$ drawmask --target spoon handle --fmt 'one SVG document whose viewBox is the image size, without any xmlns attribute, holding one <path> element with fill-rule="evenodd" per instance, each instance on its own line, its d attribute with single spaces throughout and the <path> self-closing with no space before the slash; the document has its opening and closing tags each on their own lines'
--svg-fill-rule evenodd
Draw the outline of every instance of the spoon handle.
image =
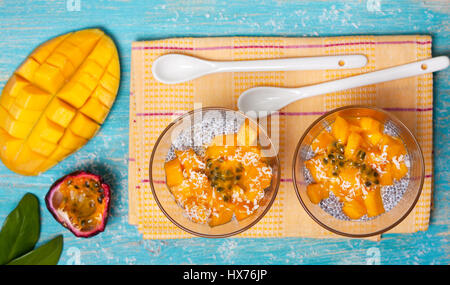
<svg viewBox="0 0 450 285">
<path fill-rule="evenodd" d="M 384 82 L 420 75 L 437 71 L 447 68 L 449 65 L 449 59 L 446 55 L 433 58 L 384 69 L 364 74 L 314 85 L 299 88 L 295 88 L 295 92 L 299 95 L 293 100 L 289 100 L 292 102 L 300 99 L 323 94 L 330 93 L 342 90 L 364 86 Z"/>
<path fill-rule="evenodd" d="M 256 60 L 234 61 L 221 61 L 223 62 L 215 61 L 214 63 L 216 67 L 215 72 L 233 72 L 256 71 L 279 71 L 302 70 L 315 70 L 359 68 L 365 66 L 367 63 L 367 58 L 363 55 L 340 55 L 338 56 L 322 56 L 312 57 L 292 58 L 276 59 Z"/>
</svg>

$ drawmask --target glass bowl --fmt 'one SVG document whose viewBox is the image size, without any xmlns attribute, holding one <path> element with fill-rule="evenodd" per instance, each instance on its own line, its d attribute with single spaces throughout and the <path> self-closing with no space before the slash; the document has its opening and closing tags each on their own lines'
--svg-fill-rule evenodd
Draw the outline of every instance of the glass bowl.
<svg viewBox="0 0 450 285">
<path fill-rule="evenodd" d="M 414 207 L 420 196 L 424 179 L 424 162 L 421 149 L 417 141 L 413 135 L 403 123 L 391 114 L 379 108 L 364 106 L 347 106 L 330 111 L 319 118 L 308 128 L 300 140 L 294 153 L 293 164 L 293 181 L 295 190 L 298 198 L 303 207 L 312 219 L 327 230 L 340 235 L 357 238 L 373 236 L 383 233 L 393 228 L 406 218 Z M 306 192 L 307 182 L 305 168 L 305 161 L 310 158 L 312 152 L 310 147 L 312 142 L 319 133 L 326 128 L 328 129 L 338 116 L 369 116 L 378 120 L 387 128 L 402 140 L 406 148 L 410 163 L 406 189 L 403 195 L 396 205 L 390 210 L 380 215 L 370 219 L 364 220 L 345 220 L 337 218 L 326 212 L 317 204 L 313 204 L 310 200 Z"/>
<path fill-rule="evenodd" d="M 231 236 L 242 232 L 250 228 L 254 225 L 267 213 L 276 197 L 280 182 L 280 165 L 276 150 L 271 141 L 266 133 L 254 120 L 240 112 L 225 108 L 215 107 L 206 107 L 208 108 L 197 109 L 180 116 L 176 120 L 169 124 L 161 134 L 156 142 L 151 155 L 149 169 L 149 179 L 153 195 L 157 204 L 166 217 L 177 226 L 187 232 L 200 237 L 219 238 Z M 203 118 L 216 115 L 224 118 L 233 117 L 242 122 L 246 119 L 249 119 L 251 128 L 259 130 L 259 136 L 258 141 L 262 147 L 261 149 L 263 156 L 268 158 L 268 162 L 273 170 L 273 174 L 271 186 L 265 192 L 264 198 L 260 202 L 260 207 L 250 216 L 242 220 L 238 221 L 234 218 L 230 222 L 220 225 L 212 227 L 206 224 L 201 224 L 191 221 L 185 214 L 184 210 L 176 201 L 166 184 L 166 178 L 164 168 L 164 163 L 174 143 L 178 145 L 177 139 L 181 134 L 187 130 L 191 130 L 192 137 L 195 145 L 202 145 L 202 138 L 194 135 L 202 131 L 195 129 L 196 125 L 202 123 Z"/>
</svg>

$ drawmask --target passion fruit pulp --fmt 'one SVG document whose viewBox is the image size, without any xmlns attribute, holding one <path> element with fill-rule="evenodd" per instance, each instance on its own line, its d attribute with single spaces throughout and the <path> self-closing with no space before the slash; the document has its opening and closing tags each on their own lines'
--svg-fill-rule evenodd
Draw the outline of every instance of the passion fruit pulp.
<svg viewBox="0 0 450 285">
<path fill-rule="evenodd" d="M 107 222 L 110 200 L 110 187 L 104 182 L 100 176 L 90 173 L 82 171 L 77 171 L 61 178 L 54 183 L 47 194 L 45 199 L 47 207 L 57 221 L 70 230 L 75 236 L 87 238 L 104 231 Z"/>
</svg>

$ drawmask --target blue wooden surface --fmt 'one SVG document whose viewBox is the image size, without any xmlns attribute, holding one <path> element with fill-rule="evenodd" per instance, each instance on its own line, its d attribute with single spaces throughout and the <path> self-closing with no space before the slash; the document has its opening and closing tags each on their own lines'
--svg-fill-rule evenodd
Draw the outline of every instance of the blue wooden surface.
<svg viewBox="0 0 450 285">
<path fill-rule="evenodd" d="M 269 1 L 254 0 L 238 1 L 201 0 L 189 1 L 176 0 L 172 1 L 81 0 L 81 11 L 70 11 L 65 0 L 51 1 L 0 0 L 0 89 L 4 85 L 9 76 L 34 47 L 53 36 L 77 29 L 99 26 L 113 37 L 120 51 L 122 70 L 122 80 L 118 97 L 109 117 L 98 135 L 74 155 L 40 177 L 20 177 L 0 164 L 0 218 L 1 222 L 26 192 L 33 192 L 40 198 L 42 217 L 41 242 L 61 233 L 65 243 L 60 264 L 259 264 L 366 264 L 378 251 L 381 264 L 449 264 L 449 196 L 450 152 L 448 148 L 450 137 L 448 130 L 450 117 L 449 108 L 450 97 L 449 70 L 435 74 L 434 141 L 435 162 L 434 181 L 434 205 L 429 231 L 412 234 L 388 234 L 378 243 L 364 240 L 291 238 L 275 239 L 238 239 L 234 238 L 210 240 L 199 238 L 176 240 L 143 240 L 135 228 L 127 223 L 128 204 L 127 197 L 128 117 L 131 41 L 186 36 L 232 36 L 236 35 L 313 36 L 366 34 L 431 34 L 433 38 L 433 55 L 448 54 L 450 43 L 449 19 L 450 11 L 449 1 L 391 1 L 369 0 L 333 1 L 291 1 L 287 0 Z M 86 168 L 105 174 L 114 189 L 111 217 L 105 233 L 89 239 L 76 238 L 56 222 L 45 208 L 43 198 L 53 181 L 72 170 Z"/>
</svg>

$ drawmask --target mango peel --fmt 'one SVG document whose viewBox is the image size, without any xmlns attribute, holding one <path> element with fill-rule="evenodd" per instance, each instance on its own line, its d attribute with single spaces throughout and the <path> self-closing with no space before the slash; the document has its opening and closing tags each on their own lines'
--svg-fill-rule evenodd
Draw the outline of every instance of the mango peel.
<svg viewBox="0 0 450 285">
<path fill-rule="evenodd" d="M 0 97 L 0 159 L 10 170 L 23 175 L 37 175 L 49 169 L 80 148 L 98 132 L 116 98 L 120 80 L 120 68 L 118 52 L 114 43 L 104 32 L 98 29 L 85 29 L 56 37 L 42 44 L 33 51 L 18 68 L 7 82 Z"/>
</svg>

